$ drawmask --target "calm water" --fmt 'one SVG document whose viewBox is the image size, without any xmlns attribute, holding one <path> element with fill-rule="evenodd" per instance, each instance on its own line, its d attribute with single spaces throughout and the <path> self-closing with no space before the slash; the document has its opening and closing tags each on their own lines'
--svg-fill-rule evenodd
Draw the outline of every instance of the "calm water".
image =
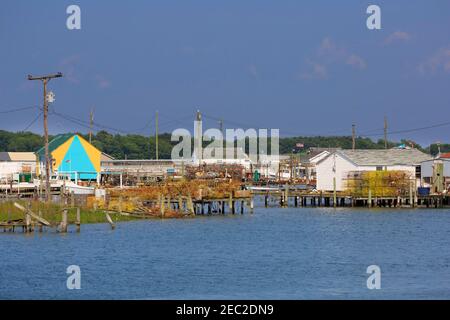
<svg viewBox="0 0 450 320">
<path fill-rule="evenodd" d="M 48 232 L 41 235 L 0 234 L 0 298 L 7 299 L 27 298 L 98 299 L 335 299 L 361 298 L 366 299 L 450 298 L 450 210 L 374 210 L 279 208 L 268 209 L 256 208 L 254 214 L 218 216 L 180 220 L 121 222 L 113 232 L 107 224 L 83 225 L 81 234 L 71 233 L 64 235 Z M 366 267 L 373 264 L 379 265 L 382 271 L 381 290 L 368 290 L 366 286 Z M 75 264 L 81 267 L 81 290 L 66 290 L 66 267 Z"/>
</svg>

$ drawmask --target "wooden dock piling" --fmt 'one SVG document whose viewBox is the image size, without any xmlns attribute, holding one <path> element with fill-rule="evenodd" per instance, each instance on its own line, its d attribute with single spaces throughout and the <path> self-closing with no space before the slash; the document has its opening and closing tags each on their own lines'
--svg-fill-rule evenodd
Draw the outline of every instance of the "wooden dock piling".
<svg viewBox="0 0 450 320">
<path fill-rule="evenodd" d="M 77 207 L 76 212 L 76 223 L 75 221 L 76 227 L 76 231 L 79 232 L 80 232 L 81 228 L 81 218 L 80 209 L 81 208 Z"/>
</svg>

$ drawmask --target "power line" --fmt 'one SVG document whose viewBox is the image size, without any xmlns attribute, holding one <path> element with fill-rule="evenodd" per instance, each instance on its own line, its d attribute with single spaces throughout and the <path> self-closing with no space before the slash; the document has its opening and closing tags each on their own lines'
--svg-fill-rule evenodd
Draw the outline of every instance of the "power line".
<svg viewBox="0 0 450 320">
<path fill-rule="evenodd" d="M 60 113 L 61 112 L 52 111 L 52 114 L 71 122 L 75 123 L 83 127 L 90 129 L 91 127 L 91 123 L 69 115 Z M 119 129 L 109 126 L 103 125 L 93 121 L 92 126 L 102 129 L 109 130 L 120 133 L 125 134 L 132 134 L 132 132 L 130 131 Z"/>
<path fill-rule="evenodd" d="M 414 128 L 409 129 L 405 129 L 392 131 L 387 131 L 387 133 L 391 135 L 398 134 L 408 133 L 421 131 L 435 128 L 442 127 L 450 125 L 450 122 L 443 122 L 445 123 L 441 123 L 427 126 Z M 368 137 L 382 136 L 384 135 L 384 131 L 383 133 L 369 134 L 361 134 L 361 136 Z"/>
<path fill-rule="evenodd" d="M 13 109 L 8 110 L 0 111 L 0 114 L 14 113 L 17 112 L 33 109 L 38 108 L 35 106 L 31 106 L 33 107 L 25 107 Z"/>
<path fill-rule="evenodd" d="M 36 121 L 40 118 L 43 113 L 44 112 L 40 112 L 37 116 L 37 117 L 33 119 L 27 127 L 24 128 L 26 129 L 21 130 L 24 132 L 28 130 L 35 122 L 36 124 Z"/>
</svg>

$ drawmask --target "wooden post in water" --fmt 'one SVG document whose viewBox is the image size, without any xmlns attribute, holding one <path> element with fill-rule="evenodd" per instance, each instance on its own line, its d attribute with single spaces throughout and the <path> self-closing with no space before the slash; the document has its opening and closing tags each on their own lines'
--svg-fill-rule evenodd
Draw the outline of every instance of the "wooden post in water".
<svg viewBox="0 0 450 320">
<path fill-rule="evenodd" d="M 65 233 L 67 232 L 67 224 L 68 212 L 67 208 L 64 208 L 62 211 L 62 220 L 60 226 L 60 232 Z"/>
<path fill-rule="evenodd" d="M 178 210 L 179 212 L 183 212 L 184 211 L 183 208 L 183 200 L 180 194 L 178 197 Z"/>
<path fill-rule="evenodd" d="M 11 220 L 11 209 L 8 205 L 7 217 L 8 216 L 7 220 L 8 224 Z"/>
<path fill-rule="evenodd" d="M 195 215 L 195 212 L 192 199 L 191 195 L 189 193 L 188 198 L 188 206 L 189 210 L 192 215 Z"/>
<path fill-rule="evenodd" d="M 114 230 L 115 229 L 115 225 L 109 214 L 106 212 L 105 211 L 105 215 L 107 220 L 110 224 L 112 229 Z"/>
<path fill-rule="evenodd" d="M 242 215 L 244 212 L 244 201 L 241 201 L 240 210 Z"/>
<path fill-rule="evenodd" d="M 43 227 L 42 223 L 39 223 L 39 230 L 38 228 L 39 232 L 43 232 Z M 42 213 L 40 209 L 39 208 L 38 215 L 40 217 L 42 217 Z"/>
<path fill-rule="evenodd" d="M 31 216 L 29 214 L 30 208 L 31 206 L 30 201 L 27 205 L 27 208 L 25 212 L 25 223 L 26 225 L 24 231 L 26 232 L 30 232 L 31 230 Z"/>
<path fill-rule="evenodd" d="M 284 207 L 288 207 L 289 199 L 289 184 L 287 184 L 285 185 L 284 196 L 284 201 L 283 205 Z"/>
<path fill-rule="evenodd" d="M 163 195 L 160 195 L 160 209 L 161 217 L 164 217 L 165 205 L 165 200 Z"/>
<path fill-rule="evenodd" d="M 80 232 L 81 224 L 81 218 L 80 209 L 81 208 L 77 207 L 76 212 L 76 223 L 75 221 L 76 227 L 76 231 L 79 232 Z"/>
<path fill-rule="evenodd" d="M 415 177 L 414 182 L 413 188 L 414 188 L 413 192 L 414 198 L 413 202 L 415 207 L 417 207 L 418 200 L 417 191 L 417 180 Z"/>
<path fill-rule="evenodd" d="M 250 213 L 253 213 L 254 209 L 254 201 L 253 197 L 251 197 L 250 202 Z"/>
<path fill-rule="evenodd" d="M 368 207 L 371 208 L 372 206 L 372 192 L 370 188 L 368 191 Z"/>
<path fill-rule="evenodd" d="M 337 202 L 336 204 L 337 201 L 336 188 L 336 177 L 333 177 L 333 206 L 335 207 L 337 206 Z"/>
<path fill-rule="evenodd" d="M 413 190 L 412 182 L 410 182 L 409 195 L 409 203 L 410 207 L 413 207 L 414 205 L 413 200 L 414 202 L 413 197 L 413 192 L 412 188 Z"/>
<path fill-rule="evenodd" d="M 229 207 L 232 214 L 236 213 L 235 212 L 234 207 L 233 197 L 232 193 L 230 193 L 229 198 Z"/>
</svg>

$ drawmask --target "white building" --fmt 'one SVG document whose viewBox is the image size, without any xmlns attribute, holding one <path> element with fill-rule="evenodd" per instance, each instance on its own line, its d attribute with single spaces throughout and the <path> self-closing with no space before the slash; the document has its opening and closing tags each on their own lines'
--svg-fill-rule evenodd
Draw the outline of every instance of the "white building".
<svg viewBox="0 0 450 320">
<path fill-rule="evenodd" d="M 212 165 L 239 165 L 243 166 L 246 171 L 251 170 L 252 162 L 248 155 L 244 152 L 242 148 L 224 148 L 223 151 L 222 157 L 210 157 L 203 155 L 203 158 L 201 160 L 201 164 Z M 197 161 L 193 160 L 194 164 Z M 234 155 L 231 158 L 230 155 Z"/>
<path fill-rule="evenodd" d="M 311 147 L 307 154 L 300 157 L 301 165 L 301 176 L 299 177 L 305 178 L 309 181 L 312 180 L 316 180 L 316 165 L 323 159 L 332 153 L 341 149 L 339 148 L 327 148 Z"/>
<path fill-rule="evenodd" d="M 431 192 L 440 192 L 444 190 L 449 188 L 450 184 L 450 155 L 447 157 L 443 156 L 435 159 L 432 159 L 422 162 L 421 165 L 422 186 L 427 187 L 432 187 Z"/>
<path fill-rule="evenodd" d="M 37 162 L 35 153 L 31 152 L 0 152 L 0 181 L 6 182 L 8 181 L 14 180 L 18 181 L 20 174 L 36 174 L 36 164 Z"/>
<path fill-rule="evenodd" d="M 407 171 L 420 180 L 421 163 L 431 158 L 430 156 L 416 149 L 384 149 L 380 150 L 374 149 L 369 149 L 365 150 L 338 150 L 328 155 L 316 163 L 317 181 L 317 189 L 324 191 L 333 191 L 333 179 L 336 178 L 336 191 L 343 191 L 345 188 L 345 180 L 350 172 L 384 170 L 396 170 Z"/>
</svg>

